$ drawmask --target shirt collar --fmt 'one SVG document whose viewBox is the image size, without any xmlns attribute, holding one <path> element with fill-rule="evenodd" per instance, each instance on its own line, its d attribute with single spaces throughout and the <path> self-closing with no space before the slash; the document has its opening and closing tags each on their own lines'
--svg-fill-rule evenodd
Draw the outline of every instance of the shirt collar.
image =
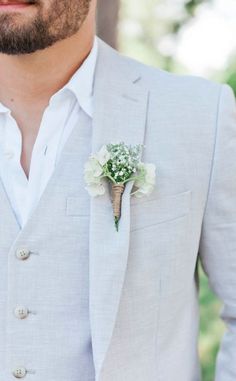
<svg viewBox="0 0 236 381">
<path fill-rule="evenodd" d="M 95 35 L 93 46 L 89 54 L 83 63 L 79 68 L 73 75 L 69 81 L 64 87 L 64 88 L 69 90 L 73 92 L 81 108 L 91 117 L 93 113 L 93 106 L 92 102 L 93 96 L 93 89 L 95 70 L 97 60 L 98 50 L 98 43 L 97 38 Z"/>
<path fill-rule="evenodd" d="M 93 94 L 93 88 L 94 78 L 98 52 L 98 43 L 96 35 L 94 38 L 93 46 L 89 54 L 77 71 L 75 72 L 66 85 L 51 97 L 50 102 L 54 99 L 58 98 L 58 95 L 65 92 L 65 90 L 70 90 L 75 96 L 81 108 L 92 118 L 93 112 L 93 106 L 92 102 Z M 10 112 L 9 108 L 5 107 L 0 101 L 0 113 L 5 113 Z"/>
<path fill-rule="evenodd" d="M 0 113 L 6 113 L 11 111 L 0 102 Z"/>
</svg>

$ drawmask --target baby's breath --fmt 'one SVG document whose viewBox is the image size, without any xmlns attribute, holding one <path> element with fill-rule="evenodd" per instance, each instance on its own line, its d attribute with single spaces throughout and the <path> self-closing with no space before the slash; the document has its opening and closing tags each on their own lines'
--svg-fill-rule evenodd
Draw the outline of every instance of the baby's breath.
<svg viewBox="0 0 236 381">
<path fill-rule="evenodd" d="M 136 171 L 139 163 L 140 163 L 140 159 L 141 155 L 142 145 L 131 146 L 125 145 L 123 142 L 118 144 L 108 144 L 107 149 L 110 154 L 110 158 L 106 164 L 105 163 L 104 169 L 105 173 L 116 183 L 124 183 L 128 181 Z"/>
<path fill-rule="evenodd" d="M 102 195 L 105 193 L 105 187 L 104 180 L 109 179 L 112 183 L 112 201 L 115 226 L 118 232 L 118 226 L 121 213 L 121 203 L 122 195 L 124 191 L 126 182 L 133 180 L 134 182 L 134 186 L 137 190 L 129 194 L 138 197 L 150 194 L 153 190 L 155 185 L 155 165 L 151 163 L 145 163 L 141 162 L 141 156 L 143 145 L 136 145 L 134 146 L 126 145 L 122 141 L 121 143 L 104 145 L 98 152 L 91 155 L 88 161 L 85 165 L 84 172 L 84 178 L 87 185 L 86 188 L 91 196 L 94 197 Z"/>
</svg>

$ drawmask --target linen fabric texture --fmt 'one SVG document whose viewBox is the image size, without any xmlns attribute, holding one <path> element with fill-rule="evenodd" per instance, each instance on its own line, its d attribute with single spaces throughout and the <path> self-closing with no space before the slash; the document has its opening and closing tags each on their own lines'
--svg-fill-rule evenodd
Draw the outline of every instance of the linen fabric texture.
<svg viewBox="0 0 236 381">
<path fill-rule="evenodd" d="M 94 110 L 90 144 L 80 141 L 80 129 L 75 132 L 64 154 L 32 217 L 20 233 L 2 188 L 0 206 L 1 218 L 1 267 L 0 308 L 6 315 L 1 314 L 1 335 L 8 351 L 3 351 L 5 370 L 4 381 L 14 380 L 8 371 L 17 361 L 36 372 L 27 374 L 26 379 L 37 381 L 75 381 L 91 379 L 98 381 L 201 381 L 197 346 L 199 322 L 197 263 L 201 260 L 209 278 L 211 287 L 224 303 L 222 316 L 228 327 L 217 360 L 215 381 L 234 381 L 236 377 L 235 355 L 236 347 L 235 233 L 236 229 L 236 110 L 232 89 L 225 85 L 219 85 L 200 78 L 175 75 L 149 67 L 122 56 L 99 40 L 98 59 L 95 75 Z M 91 198 L 87 195 L 82 177 L 82 165 L 89 152 L 97 152 L 103 144 L 122 141 L 129 144 L 145 144 L 142 160 L 157 165 L 156 189 L 148 198 L 136 199 L 130 196 L 134 182 L 128 182 L 123 195 L 119 233 L 114 227 L 109 186 L 103 196 Z M 23 302 L 37 313 L 20 322 L 11 314 L 15 304 Z M 24 263 L 15 258 L 15 249 L 24 245 L 37 253 Z M 85 376 L 80 376 L 80 352 L 88 359 Z M 88 296 L 84 302 L 84 316 L 78 305 L 87 288 Z M 83 320 L 87 324 L 84 336 L 78 327 Z M 87 271 L 82 272 L 81 262 L 88 260 Z M 59 345 L 63 340 L 66 345 L 66 351 Z M 67 330 L 68 337 L 64 340 L 61 335 Z M 84 275 L 83 282 L 78 282 L 80 274 Z M 53 361 L 50 355 L 55 350 Z M 94 376 L 92 372 L 92 361 L 94 365 Z"/>
<path fill-rule="evenodd" d="M 27 372 L 25 376 L 26 380 L 75 381 L 80 380 L 91 381 L 95 379 L 89 319 L 89 273 L 88 269 L 89 261 L 88 242 L 89 220 L 89 197 L 83 186 L 83 165 L 90 153 L 91 129 L 91 118 L 81 110 L 80 117 L 80 124 L 74 129 L 61 154 L 59 162 L 36 208 L 23 228 L 21 229 L 2 187 L 0 191 L 1 204 L 0 208 L 3 218 L 0 223 L 0 248 L 1 252 L 0 271 L 0 377 L 5 381 L 16 380 L 11 371 L 19 367 L 24 367 Z M 17 317 L 14 312 L 17 306 L 23 306 L 29 310 L 28 316 L 22 320 Z M 31 253 L 27 260 L 19 260 L 16 255 L 18 249 L 28 249 Z M 75 214 L 73 206 L 77 199 L 83 207 L 83 213 Z"/>
</svg>

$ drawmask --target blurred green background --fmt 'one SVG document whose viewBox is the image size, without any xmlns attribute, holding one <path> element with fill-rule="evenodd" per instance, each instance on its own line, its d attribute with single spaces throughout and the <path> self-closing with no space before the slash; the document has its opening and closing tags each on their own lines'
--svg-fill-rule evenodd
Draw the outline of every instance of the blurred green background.
<svg viewBox="0 0 236 381">
<path fill-rule="evenodd" d="M 230 84 L 236 93 L 236 10 L 236 0 L 126 0 L 98 0 L 98 33 L 100 37 L 125 54 L 146 63 L 175 73 L 199 75 L 220 82 Z M 207 279 L 200 267 L 200 291 L 199 295 L 201 310 L 200 309 L 201 327 L 199 349 L 202 367 L 203 381 L 214 381 L 214 375 L 215 361 L 220 341 L 225 328 L 219 317 L 221 305 L 209 288 Z"/>
</svg>

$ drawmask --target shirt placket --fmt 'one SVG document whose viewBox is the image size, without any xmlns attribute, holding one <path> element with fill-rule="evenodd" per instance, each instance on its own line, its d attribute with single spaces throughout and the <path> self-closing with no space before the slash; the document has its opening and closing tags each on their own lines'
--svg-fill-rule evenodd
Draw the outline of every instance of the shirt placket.
<svg viewBox="0 0 236 381">
<path fill-rule="evenodd" d="M 66 121 L 68 117 L 70 106 L 73 99 L 73 94 L 67 91 L 56 95 L 51 101 L 44 113 L 39 131 L 32 153 L 29 177 L 28 190 L 29 208 L 28 213 L 28 217 L 33 213 L 37 206 L 40 198 L 44 192 L 55 168 L 58 148 L 61 136 L 66 125 Z"/>
<path fill-rule="evenodd" d="M 21 224 L 24 218 L 24 214 L 28 208 L 28 204 L 27 189 L 28 182 L 25 174 L 21 165 L 21 160 L 22 140 L 21 133 L 15 121 L 9 112 L 5 116 L 4 136 L 3 141 L 3 150 L 2 154 L 4 167 L 1 173 L 3 180 L 6 185 L 7 189 L 9 190 L 8 194 L 10 198 L 11 204 L 14 211 L 20 224 Z"/>
</svg>

